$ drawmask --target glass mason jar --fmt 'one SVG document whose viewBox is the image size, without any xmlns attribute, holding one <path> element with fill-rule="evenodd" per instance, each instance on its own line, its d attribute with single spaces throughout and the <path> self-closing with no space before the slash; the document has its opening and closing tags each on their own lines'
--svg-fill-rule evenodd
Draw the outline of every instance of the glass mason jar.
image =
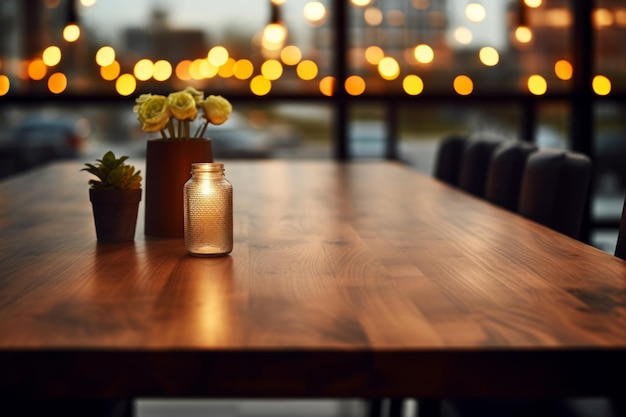
<svg viewBox="0 0 626 417">
<path fill-rule="evenodd" d="M 184 239 L 187 252 L 192 255 L 209 257 L 225 255 L 231 252 L 233 247 L 233 215 L 232 186 L 224 176 L 224 166 L 220 163 L 193 163 L 191 167 L 191 178 L 184 184 Z"/>
</svg>

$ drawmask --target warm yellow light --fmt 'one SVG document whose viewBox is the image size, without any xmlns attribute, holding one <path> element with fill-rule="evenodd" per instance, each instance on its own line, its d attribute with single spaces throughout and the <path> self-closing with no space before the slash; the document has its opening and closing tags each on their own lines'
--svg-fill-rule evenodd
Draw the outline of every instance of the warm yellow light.
<svg viewBox="0 0 626 417">
<path fill-rule="evenodd" d="M 235 78 L 241 80 L 245 80 L 250 78 L 254 72 L 254 68 L 253 64 L 250 60 L 246 59 L 239 59 L 235 64 L 233 70 Z"/>
<path fill-rule="evenodd" d="M 156 81 L 166 81 L 171 77 L 173 70 L 172 66 L 169 61 L 165 60 L 159 60 L 154 63 L 153 76 Z"/>
<path fill-rule="evenodd" d="M 148 80 L 153 77 L 154 71 L 154 64 L 151 60 L 147 59 L 140 59 L 135 65 L 133 71 L 134 76 L 137 80 L 144 81 Z"/>
<path fill-rule="evenodd" d="M 471 43 L 473 38 L 473 36 L 472 32 L 469 28 L 460 26 L 462 27 L 457 27 L 454 31 L 454 36 L 455 40 L 461 44 L 466 45 Z"/>
<path fill-rule="evenodd" d="M 119 75 L 121 71 L 121 68 L 119 62 L 115 61 L 109 65 L 100 68 L 100 72 L 101 76 L 104 80 L 111 81 L 115 80 Z"/>
<path fill-rule="evenodd" d="M 476 23 L 481 22 L 485 19 L 486 15 L 486 11 L 483 5 L 479 3 L 469 3 L 465 9 L 465 14 L 468 20 Z"/>
<path fill-rule="evenodd" d="M 90 7 L 96 4 L 97 0 L 81 0 L 80 2 L 82 6 L 86 7 Z"/>
<path fill-rule="evenodd" d="M 535 74 L 529 77 L 527 83 L 529 92 L 535 95 L 542 95 L 546 93 L 547 89 L 547 82 L 544 77 L 539 75 Z"/>
<path fill-rule="evenodd" d="M 412 4 L 415 9 L 421 10 L 425 10 L 429 8 L 430 6 L 430 1 L 428 0 L 412 0 Z"/>
<path fill-rule="evenodd" d="M 216 46 L 211 48 L 207 55 L 208 61 L 210 64 L 216 67 L 219 67 L 223 65 L 227 62 L 229 58 L 229 54 L 226 48 L 222 46 Z"/>
<path fill-rule="evenodd" d="M 407 76 L 403 80 L 403 88 L 406 93 L 410 95 L 418 95 L 422 93 L 424 88 L 424 84 L 422 79 L 416 75 L 412 74 Z"/>
<path fill-rule="evenodd" d="M 383 79 L 388 80 L 394 80 L 399 76 L 400 72 L 400 67 L 398 63 L 394 58 L 390 57 L 386 57 L 381 59 L 378 65 L 378 70 L 379 74 Z"/>
<path fill-rule="evenodd" d="M 204 78 L 209 79 L 214 77 L 218 74 L 221 67 L 217 67 L 213 65 L 206 59 L 198 59 L 193 61 L 190 70 L 193 79 L 200 80 Z"/>
<path fill-rule="evenodd" d="M 277 80 L 281 77 L 283 73 L 283 69 L 282 65 L 278 60 L 271 59 L 264 62 L 261 66 L 261 74 L 267 79 L 271 81 Z"/>
<path fill-rule="evenodd" d="M 117 93 L 123 96 L 128 96 L 135 92 L 137 86 L 136 79 L 130 74 L 122 74 L 116 81 L 116 89 Z"/>
<path fill-rule="evenodd" d="M 525 5 L 528 7 L 533 8 L 537 8 L 541 6 L 542 2 L 542 0 L 524 0 Z"/>
<path fill-rule="evenodd" d="M 573 75 L 573 68 L 570 62 L 566 60 L 560 60 L 555 63 L 554 70 L 557 77 L 562 80 L 570 80 Z"/>
<path fill-rule="evenodd" d="M 613 15 L 611 11 L 605 8 L 599 8 L 593 11 L 593 22 L 595 26 L 599 28 L 608 27 L 614 23 L 614 19 Z"/>
<path fill-rule="evenodd" d="M 275 5 L 279 6 L 284 4 L 286 0 L 271 0 L 271 3 Z"/>
<path fill-rule="evenodd" d="M 271 23 L 266 26 L 263 32 L 262 41 L 263 47 L 269 50 L 276 50 L 280 49 L 283 45 L 287 37 L 287 30 L 282 24 L 276 23 Z"/>
<path fill-rule="evenodd" d="M 362 94 L 365 92 L 366 86 L 365 80 L 361 77 L 356 75 L 352 75 L 347 78 L 344 84 L 345 91 L 349 94 L 353 96 L 357 96 Z"/>
<path fill-rule="evenodd" d="M 499 53 L 495 48 L 491 47 L 482 47 L 479 52 L 479 58 L 482 63 L 486 66 L 494 66 L 498 64 L 499 60 Z"/>
<path fill-rule="evenodd" d="M 217 74 L 224 79 L 233 77 L 234 73 L 235 60 L 233 58 L 229 58 L 226 63 L 219 67 Z"/>
<path fill-rule="evenodd" d="M 191 63 L 193 62 L 190 60 L 183 60 L 178 63 L 175 69 L 175 74 L 178 79 L 183 81 L 187 81 L 191 80 L 190 69 Z"/>
<path fill-rule="evenodd" d="M 318 76 L 318 68 L 314 61 L 308 60 L 303 60 L 298 64 L 296 68 L 296 72 L 299 78 L 303 80 L 311 80 Z"/>
<path fill-rule="evenodd" d="M 595 93 L 602 96 L 608 95 L 611 91 L 611 82 L 606 76 L 600 75 L 596 75 L 592 81 L 592 87 Z"/>
<path fill-rule="evenodd" d="M 48 46 L 44 51 L 42 55 L 43 61 L 47 66 L 51 67 L 57 65 L 61 60 L 61 49 L 56 46 Z"/>
<path fill-rule="evenodd" d="M 115 50 L 110 46 L 102 46 L 96 53 L 96 62 L 99 66 L 104 67 L 110 65 L 115 61 L 116 55 Z"/>
<path fill-rule="evenodd" d="M 297 65 L 301 61 L 302 57 L 302 52 L 297 46 L 293 45 L 289 45 L 284 48 L 283 49 L 280 54 L 280 57 L 284 64 L 292 66 Z"/>
<path fill-rule="evenodd" d="M 626 9 L 622 8 L 615 10 L 615 20 L 616 24 L 620 27 L 626 27 Z"/>
<path fill-rule="evenodd" d="M 351 0 L 352 4 L 355 6 L 360 7 L 364 7 L 370 4 L 372 0 Z"/>
<path fill-rule="evenodd" d="M 54 73 L 49 77 L 48 82 L 48 88 L 51 93 L 55 94 L 59 94 L 65 91 L 67 87 L 67 80 L 66 76 L 62 73 Z"/>
<path fill-rule="evenodd" d="M 63 30 L 63 38 L 68 42 L 74 42 L 78 40 L 80 36 L 80 29 L 78 25 L 74 24 L 68 24 Z"/>
<path fill-rule="evenodd" d="M 465 75 L 460 75 L 454 78 L 453 87 L 456 93 L 460 95 L 468 95 L 472 93 L 474 88 L 472 79 Z"/>
<path fill-rule="evenodd" d="M 331 97 L 333 96 L 335 87 L 335 78 L 331 76 L 327 76 L 323 78 L 322 78 L 319 84 L 319 88 L 321 93 L 326 96 Z"/>
<path fill-rule="evenodd" d="M 420 44 L 415 47 L 414 51 L 414 55 L 417 61 L 424 64 L 432 62 L 434 58 L 434 52 L 432 48 L 428 45 L 424 44 Z"/>
<path fill-rule="evenodd" d="M 4 96 L 5 95 L 9 92 L 10 88 L 10 79 L 5 75 L 0 75 L 0 96 Z"/>
<path fill-rule="evenodd" d="M 42 59 L 36 58 L 29 63 L 27 72 L 29 77 L 33 80 L 42 80 L 46 76 L 47 72 L 47 67 Z"/>
<path fill-rule="evenodd" d="M 261 75 L 257 75 L 251 80 L 250 85 L 250 89 L 252 93 L 258 96 L 263 96 L 268 94 L 271 90 L 272 85 L 270 80 L 268 80 Z"/>
<path fill-rule="evenodd" d="M 533 37 L 532 31 L 528 27 L 524 26 L 520 26 L 515 29 L 515 37 L 519 43 L 530 43 Z"/>
<path fill-rule="evenodd" d="M 373 65 L 378 65 L 378 64 L 384 57 L 384 52 L 380 47 L 376 46 L 371 46 L 365 49 L 365 57 L 368 63 L 372 64 Z"/>
<path fill-rule="evenodd" d="M 368 25 L 373 26 L 378 26 L 382 24 L 383 20 L 383 14 L 381 10 L 375 7 L 368 7 L 364 13 L 364 19 Z"/>
<path fill-rule="evenodd" d="M 311 1 L 304 5 L 303 12 L 304 17 L 310 22 L 313 23 L 318 23 L 323 21 L 326 15 L 326 10 L 325 6 L 321 3 L 317 1 Z"/>
</svg>

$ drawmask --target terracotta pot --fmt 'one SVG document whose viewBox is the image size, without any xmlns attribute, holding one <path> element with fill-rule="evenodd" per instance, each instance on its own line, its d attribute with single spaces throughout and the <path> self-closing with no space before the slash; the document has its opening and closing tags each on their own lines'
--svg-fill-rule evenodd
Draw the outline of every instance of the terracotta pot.
<svg viewBox="0 0 626 417">
<path fill-rule="evenodd" d="M 184 238 L 183 199 L 183 189 L 185 182 L 190 178 L 191 163 L 213 162 L 212 144 L 210 139 L 176 140 L 153 139 L 147 141 L 145 180 L 145 234 L 153 236 Z"/>
<path fill-rule="evenodd" d="M 97 239 L 102 242 L 115 242 L 130 241 L 134 240 L 138 211 L 142 191 L 141 189 L 129 190 L 98 190 L 90 189 L 89 194 L 92 207 L 96 231 Z"/>
</svg>

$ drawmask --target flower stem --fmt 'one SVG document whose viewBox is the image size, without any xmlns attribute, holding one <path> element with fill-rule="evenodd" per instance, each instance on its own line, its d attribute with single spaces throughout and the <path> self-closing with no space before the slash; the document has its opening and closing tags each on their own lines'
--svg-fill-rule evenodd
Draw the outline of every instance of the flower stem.
<svg viewBox="0 0 626 417">
<path fill-rule="evenodd" d="M 185 139 L 191 139 L 190 132 L 190 124 L 189 120 L 185 120 L 184 122 L 185 132 Z"/>
<path fill-rule="evenodd" d="M 167 136 L 164 129 L 160 130 L 160 131 L 162 138 L 162 139 L 166 140 L 167 138 Z"/>
<path fill-rule="evenodd" d="M 209 121 L 207 120 L 203 123 L 202 128 L 202 129 L 199 135 L 197 135 L 198 138 L 202 138 L 204 135 L 206 131 L 207 127 L 209 123 Z"/>
<path fill-rule="evenodd" d="M 170 135 L 170 139 L 175 139 L 175 131 L 172 120 L 170 119 L 168 122 L 167 127 Z"/>
</svg>

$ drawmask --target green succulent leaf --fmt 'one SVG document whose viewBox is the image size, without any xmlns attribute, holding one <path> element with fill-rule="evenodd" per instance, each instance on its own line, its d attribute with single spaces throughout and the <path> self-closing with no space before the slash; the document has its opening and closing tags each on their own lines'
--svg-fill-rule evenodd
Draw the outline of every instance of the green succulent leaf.
<svg viewBox="0 0 626 417">
<path fill-rule="evenodd" d="M 99 179 L 90 179 L 88 183 L 92 189 L 115 189 L 124 190 L 137 189 L 141 187 L 142 178 L 139 171 L 135 171 L 135 167 L 124 162 L 128 159 L 128 155 L 117 158 L 112 151 L 108 151 L 101 159 L 96 159 L 96 164 L 85 163 L 85 168 L 82 168 L 81 171 L 87 171 Z"/>
</svg>

